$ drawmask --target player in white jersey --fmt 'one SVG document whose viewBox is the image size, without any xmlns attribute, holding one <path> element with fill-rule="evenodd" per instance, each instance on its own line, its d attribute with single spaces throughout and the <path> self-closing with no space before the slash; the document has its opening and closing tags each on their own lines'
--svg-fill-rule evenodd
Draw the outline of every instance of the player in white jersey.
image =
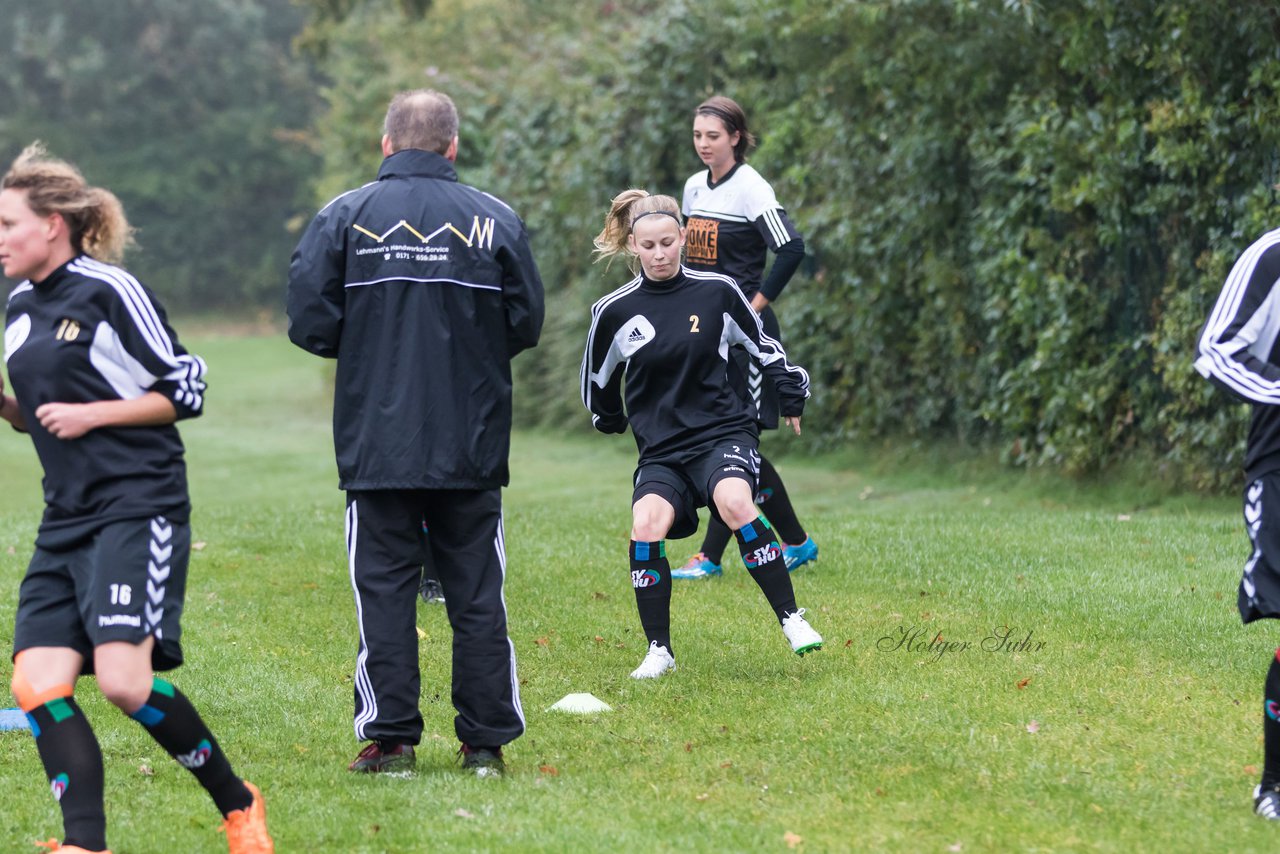
<svg viewBox="0 0 1280 854">
<path fill-rule="evenodd" d="M 760 316 L 766 333 L 778 340 L 782 335 L 770 303 L 777 299 L 804 257 L 804 241 L 767 181 L 745 161 L 747 152 L 755 143 L 741 106 L 725 96 L 715 96 L 703 102 L 695 112 L 693 131 L 695 149 L 707 167 L 686 180 L 681 207 L 688 231 L 685 262 L 691 269 L 715 271 L 733 277 Z M 759 488 L 756 499 L 785 542 L 784 559 L 789 572 L 818 557 L 817 545 L 798 520 L 783 481 L 771 463 L 762 456 Z M 778 402 L 771 383 L 765 381 L 758 368 L 738 350 L 735 377 L 742 392 L 755 409 L 762 430 L 776 430 L 779 418 Z M 730 538 L 729 530 L 714 519 L 709 524 L 701 548 L 685 565 L 672 571 L 673 578 L 692 579 L 721 574 L 722 554 Z M 767 278 L 764 274 L 769 250 L 776 256 Z"/>
</svg>

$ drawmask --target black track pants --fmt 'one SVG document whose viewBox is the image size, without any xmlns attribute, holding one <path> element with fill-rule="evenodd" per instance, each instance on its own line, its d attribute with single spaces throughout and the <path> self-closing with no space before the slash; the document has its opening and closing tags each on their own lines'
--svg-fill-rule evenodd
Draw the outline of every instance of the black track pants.
<svg viewBox="0 0 1280 854">
<path fill-rule="evenodd" d="M 504 595 L 505 560 L 500 490 L 398 490 L 349 492 L 346 525 L 350 576 L 354 592 L 360 639 L 355 677 L 355 733 L 358 739 L 418 744 L 424 724 L 418 707 L 420 686 L 415 606 L 423 562 L 423 522 L 429 530 L 429 556 L 445 592 L 445 605 L 453 633 L 452 697 L 456 711 L 455 728 L 458 739 L 470 745 L 501 746 L 523 734 L 525 724 L 519 698 L 514 647 L 508 637 Z"/>
</svg>

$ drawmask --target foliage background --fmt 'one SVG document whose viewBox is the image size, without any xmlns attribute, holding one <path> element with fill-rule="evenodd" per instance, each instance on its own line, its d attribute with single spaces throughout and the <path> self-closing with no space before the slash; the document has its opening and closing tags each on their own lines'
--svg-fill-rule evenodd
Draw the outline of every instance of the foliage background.
<svg viewBox="0 0 1280 854">
<path fill-rule="evenodd" d="M 377 166 L 371 140 L 390 89 L 431 85 L 453 93 L 464 114 L 462 176 L 507 198 L 531 225 L 552 308 L 545 344 L 525 358 L 520 388 L 525 419 L 555 425 L 580 421 L 574 391 L 589 303 L 621 277 L 590 266 L 590 240 L 613 193 L 632 184 L 674 194 L 697 167 L 687 131 L 692 108 L 709 93 L 726 92 L 745 105 L 761 143 L 752 158 L 806 235 L 811 260 L 779 305 L 790 351 L 813 374 L 815 393 L 808 419 L 818 445 L 878 439 L 927 445 L 940 440 L 994 446 L 1008 462 L 1090 473 L 1133 455 L 1152 460 L 1162 476 L 1201 487 L 1237 481 L 1246 408 L 1232 404 L 1190 369 L 1197 335 L 1234 257 L 1272 225 L 1280 146 L 1280 13 L 1272 2 L 1235 2 L 1206 15 L 1200 3 L 1175 0 L 1077 0 L 1054 4 L 993 0 L 816 3 L 797 0 L 669 0 L 637 4 L 437 0 L 423 16 L 374 0 L 315 21 L 310 34 L 326 53 L 328 112 L 318 128 L 325 156 L 323 195 L 365 179 Z"/>
<path fill-rule="evenodd" d="M 279 306 L 286 255 L 315 206 L 376 173 L 381 117 L 394 90 L 426 85 L 452 93 L 462 112 L 461 177 L 508 200 L 527 221 L 548 289 L 549 317 L 543 345 L 519 360 L 518 414 L 523 424 L 586 429 L 575 391 L 589 304 L 626 275 L 590 264 L 590 244 L 611 195 L 630 185 L 676 194 L 698 164 L 688 138 L 691 109 L 709 93 L 725 92 L 742 102 L 761 141 L 752 159 L 805 234 L 811 257 L 778 306 L 790 353 L 810 370 L 815 384 L 805 441 L 815 447 L 870 442 L 922 448 L 942 442 L 992 449 L 1008 463 L 1090 474 L 1132 457 L 1169 482 L 1214 488 L 1237 482 L 1247 413 L 1191 371 L 1196 338 L 1234 257 L 1274 223 L 1280 164 L 1280 6 L 1260 0 L 1215 4 L 1211 15 L 1197 0 L 640 0 L 301 0 L 298 9 L 281 0 L 130 0 L 109 4 L 0 2 L 7 26 L 0 55 L 0 154 L 41 135 L 121 194 L 142 231 L 137 270 L 191 307 Z"/>
<path fill-rule="evenodd" d="M 116 0 L 88 3 L 77 0 L 0 0 L 0 161 L 6 166 L 30 142 L 41 139 L 53 154 L 76 163 L 91 183 L 107 187 L 120 197 L 137 232 L 138 248 L 127 258 L 130 270 L 161 294 L 167 308 L 244 313 L 281 303 L 281 281 L 295 237 L 288 230 L 311 204 L 305 185 L 317 159 L 306 145 L 306 130 L 320 102 L 311 70 L 291 46 L 306 16 L 288 0 Z"/>
</svg>

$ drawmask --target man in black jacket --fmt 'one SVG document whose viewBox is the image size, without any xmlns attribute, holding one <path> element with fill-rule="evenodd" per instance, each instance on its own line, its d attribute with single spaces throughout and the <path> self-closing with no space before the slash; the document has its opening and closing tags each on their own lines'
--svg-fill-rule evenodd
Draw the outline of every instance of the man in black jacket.
<svg viewBox="0 0 1280 854">
<path fill-rule="evenodd" d="M 377 772 L 411 768 L 421 735 L 415 601 L 424 548 L 439 574 L 453 631 L 453 698 L 464 766 L 482 776 L 502 773 L 501 747 L 524 732 L 513 646 L 508 638 L 503 589 L 505 566 L 500 489 L 507 484 L 511 418 L 511 357 L 537 343 L 544 315 L 543 288 L 521 219 L 504 202 L 457 181 L 458 116 L 451 99 L 437 91 L 419 90 L 398 94 L 389 105 L 382 144 L 385 157 L 376 181 L 333 199 L 312 221 L 291 259 L 288 293 L 289 337 L 308 352 L 337 360 L 333 424 L 340 487 L 347 492 L 346 537 L 360 636 L 355 679 L 355 734 L 368 743 L 350 766 L 352 771 Z"/>
</svg>

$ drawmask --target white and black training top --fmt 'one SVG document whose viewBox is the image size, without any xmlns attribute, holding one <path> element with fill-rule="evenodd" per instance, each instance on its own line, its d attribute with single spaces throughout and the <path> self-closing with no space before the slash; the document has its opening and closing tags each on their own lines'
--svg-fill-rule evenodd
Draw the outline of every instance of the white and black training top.
<svg viewBox="0 0 1280 854">
<path fill-rule="evenodd" d="M 39 282 L 23 281 L 10 293 L 7 304 L 4 354 L 12 387 L 44 471 L 45 511 L 36 544 L 53 549 L 71 544 L 111 521 L 164 515 L 172 521 L 187 521 L 189 509 L 183 446 L 175 425 L 97 428 L 74 440 L 59 440 L 41 425 L 34 412 L 45 402 L 77 403 L 137 398 L 152 390 L 171 400 L 179 419 L 200 415 L 203 406 L 206 364 L 181 347 L 154 295 L 126 271 L 81 254 Z"/>
<path fill-rule="evenodd" d="M 778 201 L 770 184 L 750 165 L 740 162 L 718 182 L 713 182 L 709 170 L 698 172 L 687 180 L 683 191 L 682 210 L 687 225 L 686 263 L 690 268 L 721 273 L 735 279 L 749 299 L 759 290 L 771 301 L 775 301 L 803 259 L 804 244 L 800 234 Z M 777 257 L 768 279 L 762 283 L 768 250 L 773 250 Z"/>
<path fill-rule="evenodd" d="M 1195 368 L 1201 374 L 1237 397 L 1254 405 L 1245 456 L 1246 477 L 1249 483 L 1261 475 L 1280 469 L 1280 334 L 1280 228 L 1262 236 L 1243 253 L 1232 268 L 1200 338 Z"/>
<path fill-rule="evenodd" d="M 724 436 L 745 432 L 758 436 L 754 410 L 732 386 L 729 377 L 729 347 L 737 345 L 745 349 L 777 387 L 783 416 L 801 416 L 808 395 L 809 377 L 803 369 L 788 362 L 780 342 L 764 333 L 760 320 L 732 279 L 718 274 L 696 272 L 683 267 L 672 279 L 656 282 L 640 275 L 595 303 L 581 373 L 581 396 L 600 432 L 622 433 L 630 423 L 637 444 L 640 464 L 682 459 Z M 622 386 L 625 376 L 625 408 Z"/>
</svg>

